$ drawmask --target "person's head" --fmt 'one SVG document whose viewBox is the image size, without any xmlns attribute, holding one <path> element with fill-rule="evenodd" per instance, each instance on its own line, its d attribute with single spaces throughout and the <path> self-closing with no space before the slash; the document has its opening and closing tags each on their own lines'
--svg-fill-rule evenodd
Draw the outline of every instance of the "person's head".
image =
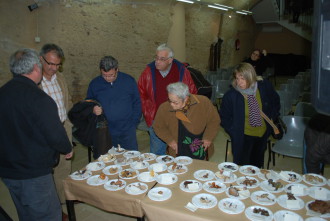
<svg viewBox="0 0 330 221">
<path fill-rule="evenodd" d="M 118 62 L 114 57 L 110 56 L 106 56 L 101 59 L 99 66 L 101 73 L 102 77 L 108 82 L 112 82 L 116 80 L 118 73 Z"/>
<path fill-rule="evenodd" d="M 10 70 L 14 76 L 20 75 L 24 75 L 32 80 L 37 84 L 41 81 L 42 77 L 41 71 L 42 65 L 40 61 L 40 58 L 35 50 L 31 49 L 20 49 L 14 53 L 10 56 L 9 67 L 10 65 Z"/>
<path fill-rule="evenodd" d="M 241 63 L 235 67 L 233 74 L 233 86 L 244 90 L 245 89 L 246 89 L 253 85 L 257 80 L 257 76 L 255 70 L 251 64 L 247 63 Z"/>
<path fill-rule="evenodd" d="M 155 63 L 156 68 L 160 71 L 164 71 L 168 69 L 172 63 L 173 61 L 174 53 L 172 49 L 168 46 L 165 44 L 160 44 L 162 45 L 158 46 L 156 50 Z"/>
<path fill-rule="evenodd" d="M 256 61 L 260 59 L 261 55 L 261 50 L 257 49 L 256 49 L 251 53 L 251 57 L 250 55 L 251 60 Z"/>
<path fill-rule="evenodd" d="M 185 106 L 190 94 L 189 91 L 189 89 L 187 85 L 181 82 L 178 82 L 170 84 L 167 87 L 168 96 L 168 100 L 170 103 L 170 104 L 174 110 L 179 110 L 183 108 Z"/>
<path fill-rule="evenodd" d="M 50 79 L 61 67 L 64 60 L 64 54 L 61 48 L 58 46 L 54 44 L 45 44 L 42 48 L 40 52 L 41 59 L 42 61 L 43 75 L 48 79 Z"/>
</svg>

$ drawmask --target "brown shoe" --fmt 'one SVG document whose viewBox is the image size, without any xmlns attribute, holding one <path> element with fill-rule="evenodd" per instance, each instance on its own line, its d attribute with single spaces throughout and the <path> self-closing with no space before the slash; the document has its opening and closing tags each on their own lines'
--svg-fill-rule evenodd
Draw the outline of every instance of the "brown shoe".
<svg viewBox="0 0 330 221">
<path fill-rule="evenodd" d="M 68 215 L 63 212 L 62 213 L 62 221 L 69 221 Z"/>
</svg>

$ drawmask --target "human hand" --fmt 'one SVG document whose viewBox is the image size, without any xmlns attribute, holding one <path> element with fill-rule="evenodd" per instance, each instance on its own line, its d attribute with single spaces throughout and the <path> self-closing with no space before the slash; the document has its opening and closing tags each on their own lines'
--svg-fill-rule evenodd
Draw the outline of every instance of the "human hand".
<svg viewBox="0 0 330 221">
<path fill-rule="evenodd" d="M 267 52 L 264 48 L 262 51 L 262 54 L 265 56 L 267 56 Z"/>
<path fill-rule="evenodd" d="M 97 115 L 101 115 L 102 113 L 102 108 L 99 106 L 94 106 L 93 111 L 94 114 Z"/>
<path fill-rule="evenodd" d="M 174 149 L 177 155 L 178 153 L 178 147 L 177 142 L 173 141 L 168 144 L 171 149 L 172 147 L 173 151 Z"/>
<path fill-rule="evenodd" d="M 65 159 L 67 160 L 72 158 L 73 156 L 73 149 L 71 152 L 65 155 Z"/>
<path fill-rule="evenodd" d="M 208 140 L 203 140 L 203 145 L 205 152 L 211 144 L 212 142 Z"/>
</svg>

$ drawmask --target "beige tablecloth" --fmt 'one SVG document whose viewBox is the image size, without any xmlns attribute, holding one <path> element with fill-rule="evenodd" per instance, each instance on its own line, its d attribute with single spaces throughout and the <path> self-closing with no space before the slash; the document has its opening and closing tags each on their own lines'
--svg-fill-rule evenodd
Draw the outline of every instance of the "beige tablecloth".
<svg viewBox="0 0 330 221">
<path fill-rule="evenodd" d="M 188 193 L 181 190 L 179 184 L 183 181 L 189 179 L 195 179 L 193 176 L 194 172 L 201 169 L 207 169 L 214 172 L 218 171 L 218 164 L 206 161 L 194 160 L 192 164 L 188 165 L 188 172 L 183 174 L 178 175 L 178 180 L 175 184 L 169 185 L 162 185 L 158 183 L 156 187 L 162 186 L 169 188 L 172 192 L 172 197 L 168 200 L 159 202 L 150 200 L 146 194 L 136 195 L 130 195 L 126 193 L 124 189 L 117 191 L 109 191 L 104 189 L 103 185 L 99 186 L 91 186 L 86 183 L 86 180 L 78 181 L 68 178 L 64 180 L 64 185 L 66 196 L 68 200 L 79 200 L 95 206 L 104 210 L 131 216 L 140 217 L 144 215 L 150 220 L 164 221 L 173 220 L 188 220 L 192 221 L 207 220 L 248 220 L 243 212 L 236 215 L 232 215 L 222 212 L 217 206 L 210 209 L 199 209 L 193 212 L 185 208 L 185 204 L 192 201 L 193 196 L 200 193 L 208 193 L 203 190 L 197 193 Z M 274 213 L 279 210 L 286 210 L 276 203 L 271 206 L 263 206 L 268 208 Z M 254 205 L 258 205 L 249 198 L 244 200 L 245 208 Z M 300 210 L 292 211 L 307 219 L 306 209 L 304 208 Z M 228 197 L 225 192 L 218 194 L 212 194 L 219 200 Z M 305 203 L 314 199 L 309 196 L 300 197 Z M 136 179 L 126 180 L 127 184 L 139 181 Z M 251 193 L 261 189 L 258 187 L 250 190 Z M 155 182 L 146 183 L 150 189 Z M 237 171 L 235 174 L 239 177 L 244 175 Z M 107 176 L 111 179 L 117 178 L 118 174 L 113 176 Z M 274 195 L 279 196 L 286 193 L 283 191 Z M 102 173 L 100 171 L 93 172 L 93 175 Z M 150 165 L 156 161 L 149 161 Z M 142 169 L 140 173 L 148 170 Z M 288 184 L 283 181 L 280 181 L 285 185 Z M 129 168 L 129 166 L 125 166 L 124 169 Z M 261 182 L 262 180 L 255 176 Z M 229 187 L 230 183 L 225 185 Z M 111 165 L 111 162 L 106 165 Z"/>
</svg>

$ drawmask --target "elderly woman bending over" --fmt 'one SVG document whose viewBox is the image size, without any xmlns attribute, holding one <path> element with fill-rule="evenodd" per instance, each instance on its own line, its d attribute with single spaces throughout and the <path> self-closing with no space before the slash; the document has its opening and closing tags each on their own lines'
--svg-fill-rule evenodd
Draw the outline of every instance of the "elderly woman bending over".
<svg viewBox="0 0 330 221">
<path fill-rule="evenodd" d="M 207 97 L 199 95 L 192 95 L 189 93 L 189 89 L 187 85 L 180 82 L 170 84 L 167 86 L 168 98 L 168 102 L 164 102 L 158 109 L 154 122 L 154 129 L 158 137 L 164 141 L 178 156 L 188 156 L 197 159 L 205 159 L 205 150 L 209 148 L 219 129 L 220 120 L 219 115 L 215 107 Z"/>
<path fill-rule="evenodd" d="M 231 138 L 234 163 L 241 165 L 253 165 L 259 167 L 263 167 L 264 159 L 264 155 L 267 145 L 267 140 L 270 135 L 272 128 L 261 116 L 260 109 L 271 119 L 275 119 L 279 116 L 280 104 L 279 96 L 274 89 L 270 82 L 259 77 L 257 78 L 254 68 L 249 63 L 241 63 L 234 69 L 232 87 L 223 97 L 220 109 L 220 115 L 222 120 L 221 125 L 229 135 Z"/>
</svg>

